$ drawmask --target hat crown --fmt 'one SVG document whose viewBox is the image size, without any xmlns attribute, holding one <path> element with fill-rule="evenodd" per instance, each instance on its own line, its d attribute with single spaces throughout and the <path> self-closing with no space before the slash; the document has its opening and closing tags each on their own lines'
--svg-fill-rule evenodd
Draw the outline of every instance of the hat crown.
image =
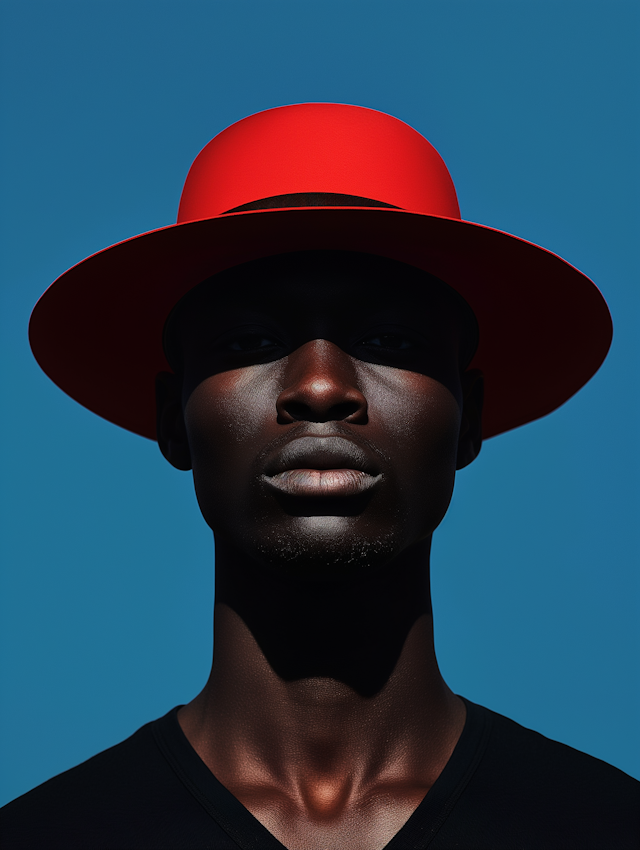
<svg viewBox="0 0 640 850">
<path fill-rule="evenodd" d="M 454 185 L 444 162 L 433 146 L 418 132 L 402 121 L 379 111 L 347 104 L 307 103 L 274 108 L 247 117 L 225 129 L 206 145 L 196 158 L 185 181 L 178 214 L 178 223 L 211 218 L 247 204 L 276 196 L 321 193 L 362 197 L 422 214 L 461 219 Z"/>
</svg>

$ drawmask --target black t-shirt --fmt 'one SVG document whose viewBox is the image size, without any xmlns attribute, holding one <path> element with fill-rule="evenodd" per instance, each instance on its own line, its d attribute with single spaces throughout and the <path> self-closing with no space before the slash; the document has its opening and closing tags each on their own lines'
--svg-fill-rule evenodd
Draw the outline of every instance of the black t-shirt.
<svg viewBox="0 0 640 850">
<path fill-rule="evenodd" d="M 468 717 L 461 737 L 445 769 L 411 817 L 387 845 L 384 850 L 560 850 L 638 850 L 640 846 L 640 783 L 608 764 L 535 733 L 498 714 L 465 700 Z M 283 850 L 283 845 L 214 777 L 183 735 L 175 708 L 165 716 L 140 728 L 132 737 L 40 785 L 0 810 L 0 839 L 5 850 L 211 850 Z"/>
</svg>

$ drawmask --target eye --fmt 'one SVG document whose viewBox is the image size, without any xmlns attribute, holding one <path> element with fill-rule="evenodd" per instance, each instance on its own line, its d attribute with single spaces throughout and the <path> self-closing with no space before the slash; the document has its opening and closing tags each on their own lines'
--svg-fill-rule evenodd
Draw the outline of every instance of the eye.
<svg viewBox="0 0 640 850">
<path fill-rule="evenodd" d="M 412 345 L 413 341 L 408 335 L 395 332 L 379 332 L 364 338 L 360 341 L 360 345 L 362 345 L 396 351 L 409 349 Z"/>
<path fill-rule="evenodd" d="M 236 335 L 227 343 L 230 350 L 242 352 L 261 351 L 282 345 L 278 340 L 263 333 L 252 332 Z"/>
</svg>

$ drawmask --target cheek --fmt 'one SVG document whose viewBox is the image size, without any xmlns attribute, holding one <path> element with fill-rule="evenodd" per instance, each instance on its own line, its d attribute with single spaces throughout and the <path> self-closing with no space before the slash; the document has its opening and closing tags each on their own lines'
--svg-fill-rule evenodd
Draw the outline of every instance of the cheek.
<svg viewBox="0 0 640 850">
<path fill-rule="evenodd" d="M 362 384 L 368 403 L 370 422 L 379 422 L 394 444 L 400 456 L 412 457 L 416 462 L 420 459 L 449 457 L 453 452 L 454 464 L 461 418 L 460 404 L 455 394 L 441 382 L 419 373 L 377 366 L 369 368 L 369 372 L 375 371 L 375 375 L 368 374 Z"/>
<path fill-rule="evenodd" d="M 203 451 L 207 453 L 221 447 L 223 443 L 238 443 L 251 438 L 264 414 L 271 407 L 275 415 L 275 404 L 269 401 L 268 380 L 249 369 L 229 371 L 211 376 L 200 383 L 191 393 L 184 409 L 184 413 L 191 451 Z"/>
<path fill-rule="evenodd" d="M 376 380 L 370 382 L 367 391 L 371 423 L 376 423 L 384 430 L 385 446 L 393 460 L 394 489 L 403 513 L 414 532 L 421 529 L 425 533 L 431 533 L 444 517 L 452 495 L 455 476 L 461 414 L 459 402 L 455 394 L 439 381 L 417 373 L 405 372 L 400 376 L 395 369 L 380 375 L 380 367 L 376 367 Z"/>
<path fill-rule="evenodd" d="M 252 462 L 263 444 L 266 422 L 276 422 L 275 391 L 275 376 L 260 374 L 255 370 L 245 368 L 213 375 L 200 383 L 192 392 L 183 410 L 191 454 L 195 489 L 202 513 L 208 524 L 213 528 L 213 518 L 234 502 L 234 498 L 241 482 L 246 482 Z"/>
</svg>

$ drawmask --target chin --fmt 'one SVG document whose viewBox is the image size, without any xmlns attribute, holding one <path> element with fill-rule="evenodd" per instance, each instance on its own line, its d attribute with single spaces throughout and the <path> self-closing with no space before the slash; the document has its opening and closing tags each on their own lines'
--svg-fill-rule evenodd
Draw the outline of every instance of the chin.
<svg viewBox="0 0 640 850">
<path fill-rule="evenodd" d="M 358 577 L 377 572 L 393 559 L 401 548 L 401 542 L 393 532 L 364 535 L 356 530 L 353 522 L 342 516 L 312 516 L 296 518 L 295 527 L 273 532 L 253 543 L 259 560 L 276 572 L 303 580 L 324 581 L 337 581 Z"/>
</svg>

